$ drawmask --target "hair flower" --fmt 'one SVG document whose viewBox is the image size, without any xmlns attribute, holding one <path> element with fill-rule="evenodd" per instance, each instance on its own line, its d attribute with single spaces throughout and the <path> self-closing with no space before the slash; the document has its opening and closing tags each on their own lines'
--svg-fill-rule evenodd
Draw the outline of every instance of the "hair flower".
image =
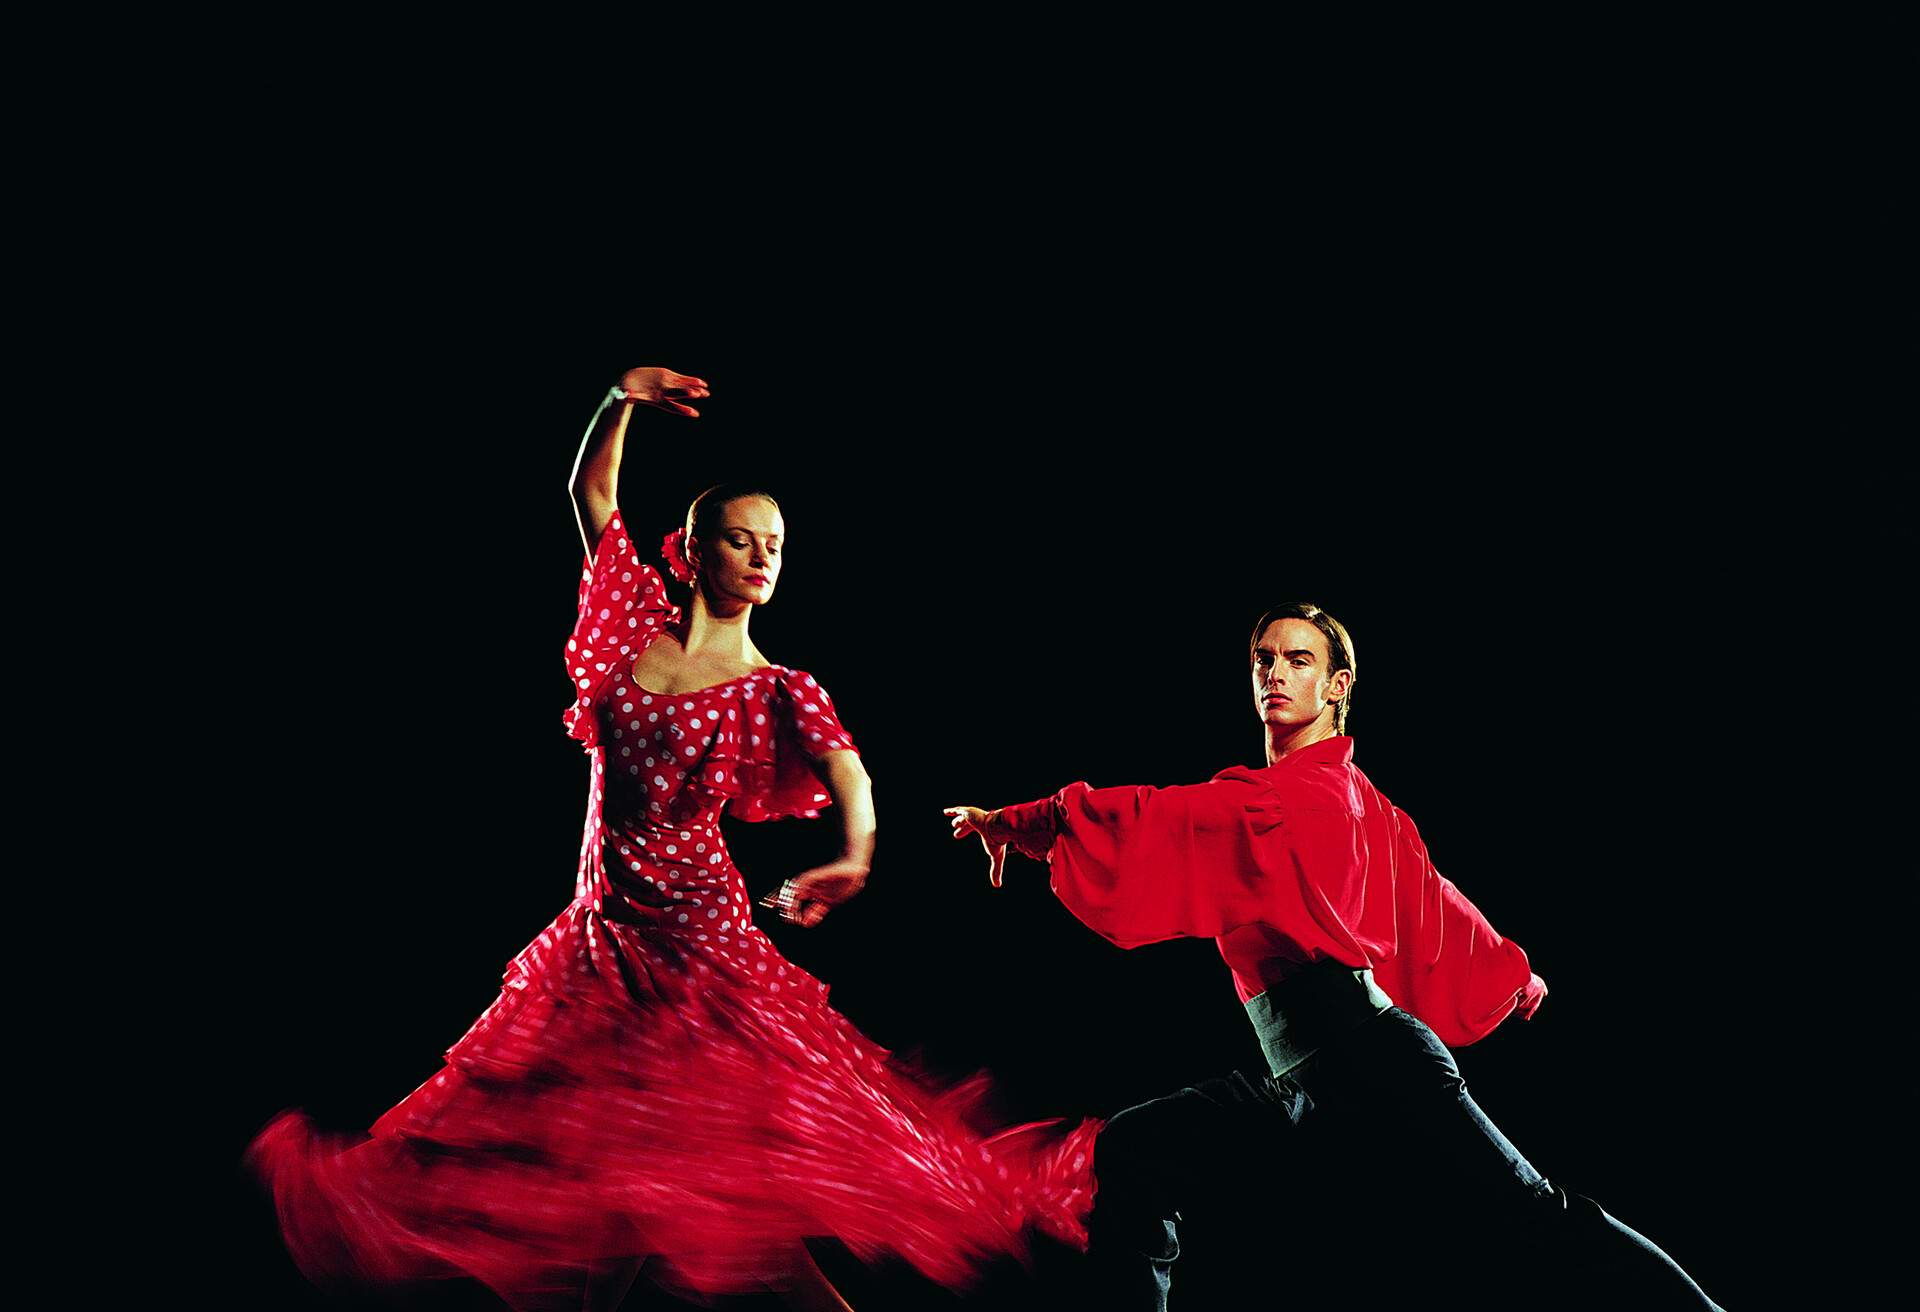
<svg viewBox="0 0 1920 1312">
<path fill-rule="evenodd" d="M 674 530 L 663 538 L 661 553 L 673 577 L 682 584 L 690 584 L 694 577 L 694 571 L 686 555 L 685 546 L 687 534 L 683 526 Z"/>
</svg>

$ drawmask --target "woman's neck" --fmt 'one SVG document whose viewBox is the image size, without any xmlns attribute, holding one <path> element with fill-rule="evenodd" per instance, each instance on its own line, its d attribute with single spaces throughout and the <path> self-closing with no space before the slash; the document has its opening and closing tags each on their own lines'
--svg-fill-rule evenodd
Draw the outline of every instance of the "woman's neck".
<svg viewBox="0 0 1920 1312">
<path fill-rule="evenodd" d="M 682 648 L 689 656 L 716 657 L 735 662 L 752 663 L 757 653 L 749 635 L 749 622 L 753 606 L 739 603 L 730 613 L 718 612 L 711 608 L 704 592 L 696 592 L 690 605 Z"/>
</svg>

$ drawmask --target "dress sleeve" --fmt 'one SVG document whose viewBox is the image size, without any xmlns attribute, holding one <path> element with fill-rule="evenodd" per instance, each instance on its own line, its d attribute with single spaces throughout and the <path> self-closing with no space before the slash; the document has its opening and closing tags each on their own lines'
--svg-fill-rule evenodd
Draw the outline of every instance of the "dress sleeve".
<svg viewBox="0 0 1920 1312">
<path fill-rule="evenodd" d="M 592 704 L 608 673 L 629 662 L 667 625 L 678 621 L 680 608 L 668 602 L 664 582 L 653 567 L 642 562 L 622 514 L 616 508 L 591 555 L 585 557 L 579 585 L 576 623 L 566 648 L 566 665 L 575 690 L 575 701 L 562 718 L 568 733 L 590 749 L 598 744 L 598 725 Z"/>
<path fill-rule="evenodd" d="M 795 816 L 814 818 L 833 800 L 813 770 L 813 761 L 833 750 L 859 750 L 838 717 L 831 698 L 814 677 L 804 671 L 780 668 L 771 685 L 766 724 L 749 723 L 742 765 L 736 773 L 743 790 L 730 804 L 730 813 L 743 820 L 760 821 Z"/>
<path fill-rule="evenodd" d="M 1273 787 L 1253 771 L 1228 771 L 1201 785 L 1095 788 L 1075 782 L 1044 802 L 1002 811 L 1023 851 L 1036 851 L 1034 806 L 1049 807 L 1053 834 L 1047 850 L 1053 892 L 1078 919 L 1117 945 L 1128 948 L 1177 937 L 1218 937 L 1244 925 L 1262 923 L 1359 966 L 1365 958 L 1312 872 L 1353 859 L 1350 829 L 1311 809 L 1286 809 Z"/>
<path fill-rule="evenodd" d="M 781 716 L 781 724 L 791 733 L 791 739 L 810 757 L 816 758 L 834 750 L 859 750 L 837 716 L 831 697 L 813 676 L 803 671 L 796 670 L 788 672 L 780 682 L 785 694 L 786 709 Z"/>
</svg>

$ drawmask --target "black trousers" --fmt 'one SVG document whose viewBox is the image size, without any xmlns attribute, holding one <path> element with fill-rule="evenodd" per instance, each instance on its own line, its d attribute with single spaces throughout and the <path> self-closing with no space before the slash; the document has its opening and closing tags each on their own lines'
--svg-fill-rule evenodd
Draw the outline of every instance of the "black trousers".
<svg viewBox="0 0 1920 1312">
<path fill-rule="evenodd" d="M 1715 1305 L 1666 1253 L 1586 1198 L 1560 1190 L 1541 1177 L 1471 1100 L 1450 1052 L 1422 1021 L 1391 1007 L 1280 1077 L 1235 1074 L 1124 1110 L 1105 1127 L 1095 1147 L 1096 1203 L 1090 1223 L 1093 1308 L 1165 1310 L 1178 1239 L 1175 1221 L 1180 1209 L 1234 1210 L 1251 1242 L 1260 1243 L 1261 1282 L 1273 1306 L 1329 1298 L 1342 1307 L 1716 1309 Z"/>
</svg>

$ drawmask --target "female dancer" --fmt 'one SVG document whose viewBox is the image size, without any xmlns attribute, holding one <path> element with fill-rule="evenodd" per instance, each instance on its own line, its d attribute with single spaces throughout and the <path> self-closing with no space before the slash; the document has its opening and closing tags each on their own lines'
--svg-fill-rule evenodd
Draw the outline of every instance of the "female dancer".
<svg viewBox="0 0 1920 1312">
<path fill-rule="evenodd" d="M 788 881 L 773 901 L 791 922 L 812 926 L 865 885 L 875 833 L 869 779 L 827 693 L 808 673 L 768 662 L 748 635 L 753 608 L 770 600 L 781 568 L 784 524 L 773 498 L 748 488 L 714 488 L 696 501 L 663 553 L 694 594 L 686 611 L 673 604 L 614 503 L 628 421 L 637 403 L 695 418 L 706 383 L 662 369 L 634 369 L 613 389 L 584 440 L 571 485 L 588 553 L 566 662 L 576 695 L 565 725 L 592 755 L 591 791 L 573 903 L 508 965 L 500 997 L 446 1055 L 446 1066 L 350 1145 L 319 1136 L 301 1112 L 282 1113 L 252 1144 L 248 1160 L 269 1186 L 294 1260 L 316 1282 L 385 1283 L 466 1275 L 483 1280 L 515 1308 L 616 1307 L 645 1261 L 662 1284 L 697 1295 L 776 1289 L 796 1308 L 847 1307 L 805 1253 L 806 1237 L 833 1236 L 864 1260 L 894 1252 L 940 1283 L 963 1285 L 984 1258 L 1022 1251 L 1027 1222 L 1083 1245 L 1093 1122 L 1057 1137 L 1030 1125 L 982 1140 L 963 1115 L 975 1085 L 942 1093 L 898 1068 L 828 1005 L 825 985 L 783 959 L 756 925 L 718 822 L 722 809 L 755 821 L 841 808 L 841 856 Z"/>
</svg>

